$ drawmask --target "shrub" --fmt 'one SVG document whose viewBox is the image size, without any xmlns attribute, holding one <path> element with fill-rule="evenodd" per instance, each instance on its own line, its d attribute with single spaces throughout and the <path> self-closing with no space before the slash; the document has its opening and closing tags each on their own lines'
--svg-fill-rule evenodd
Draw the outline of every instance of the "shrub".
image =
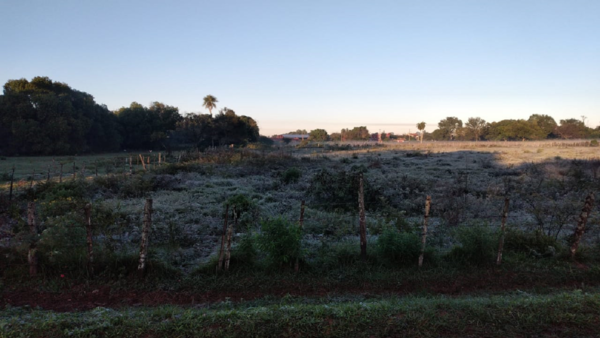
<svg viewBox="0 0 600 338">
<path fill-rule="evenodd" d="M 593 147 L 599 147 L 600 145 L 598 141 L 599 140 L 594 139 L 590 141 L 590 146 Z"/>
<path fill-rule="evenodd" d="M 400 232 L 390 227 L 386 227 L 378 238 L 375 247 L 376 252 L 381 259 L 389 263 L 401 265 L 413 265 L 417 263 L 421 248 L 421 241 L 418 235 L 416 234 L 405 232 Z"/>
<path fill-rule="evenodd" d="M 282 181 L 284 184 L 297 183 L 301 177 L 302 173 L 299 168 L 293 167 L 292 167 L 283 172 L 282 177 Z"/>
<path fill-rule="evenodd" d="M 230 206 L 230 212 L 234 207 L 237 214 L 238 220 L 238 226 L 243 229 L 246 229 L 254 225 L 257 220 L 259 216 L 259 209 L 255 201 L 243 194 L 239 194 L 229 198 L 226 203 Z"/>
<path fill-rule="evenodd" d="M 467 265 L 485 265 L 493 262 L 497 252 L 498 238 L 494 231 L 488 226 L 474 226 L 470 227 L 462 226 L 457 228 L 454 232 L 455 239 L 459 242 L 459 246 L 454 246 L 448 256 L 452 260 Z"/>
<path fill-rule="evenodd" d="M 258 235 L 257 242 L 259 249 L 266 253 L 270 263 L 274 265 L 281 265 L 293 262 L 295 258 L 299 258 L 301 254 L 301 237 L 302 239 L 301 229 L 296 225 L 282 218 L 277 218 L 266 220 L 261 223 L 261 233 Z"/>
<path fill-rule="evenodd" d="M 514 229 L 510 229 L 506 232 L 504 249 L 507 251 L 532 254 L 532 255 L 537 256 L 545 255 L 550 256 L 554 255 L 556 251 L 561 249 L 561 245 L 554 237 L 546 235 L 540 231 L 536 231 L 533 233 L 527 233 L 521 230 Z"/>
<path fill-rule="evenodd" d="M 330 210 L 356 211 L 357 207 L 357 199 L 359 187 L 359 181 L 358 177 L 360 173 L 364 173 L 368 170 L 363 166 L 353 166 L 347 171 L 342 169 L 335 171 L 324 169 L 320 170 L 312 179 L 307 194 L 312 200 L 318 204 L 321 209 Z M 365 176 L 363 183 L 365 207 L 369 210 L 374 210 L 382 208 L 386 205 L 386 200 L 382 191 L 382 188 L 371 183 Z"/>
</svg>

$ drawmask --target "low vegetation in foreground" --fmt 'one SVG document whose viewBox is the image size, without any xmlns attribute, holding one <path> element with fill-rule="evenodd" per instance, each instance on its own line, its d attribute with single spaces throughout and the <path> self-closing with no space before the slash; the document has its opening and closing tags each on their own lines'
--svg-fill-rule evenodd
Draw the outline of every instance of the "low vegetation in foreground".
<svg viewBox="0 0 600 338">
<path fill-rule="evenodd" d="M 0 160 L 1 188 L 0 204 L 1 296 L 0 331 L 5 336 L 94 336 L 165 336 L 213 335 L 250 336 L 483 336 L 590 336 L 598 322 L 598 293 L 600 264 L 600 218 L 595 197 L 600 186 L 600 165 L 596 148 L 578 142 L 458 143 L 445 144 L 363 145 L 319 144 L 268 150 L 230 149 L 174 153 L 158 161 L 158 154 L 116 155 L 112 158 L 78 158 L 76 163 L 47 158 Z M 361 257 L 359 196 L 362 175 L 365 222 L 367 250 Z M 422 247 L 426 196 L 431 198 L 426 245 Z M 146 223 L 148 231 L 144 268 L 140 270 L 140 248 Z M 497 265 L 498 248 L 502 237 L 504 242 L 502 264 Z M 15 177 L 10 169 L 26 165 Z M 67 315 L 59 311 L 83 311 Z M 153 208 L 144 208 L 150 198 Z M 416 266 L 422 254 L 423 267 Z"/>
</svg>

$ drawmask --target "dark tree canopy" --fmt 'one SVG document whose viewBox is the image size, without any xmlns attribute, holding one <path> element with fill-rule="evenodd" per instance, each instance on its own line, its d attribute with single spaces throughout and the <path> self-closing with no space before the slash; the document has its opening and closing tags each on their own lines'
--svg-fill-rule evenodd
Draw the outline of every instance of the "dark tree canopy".
<svg viewBox="0 0 600 338">
<path fill-rule="evenodd" d="M 117 150 L 120 144 L 120 138 L 118 125 L 114 116 L 107 108 L 96 103 L 91 95 L 70 88 L 67 84 L 52 81 L 47 77 L 36 77 L 29 81 L 25 79 L 9 80 L 4 86 L 4 91 L 0 99 L 0 151 L 9 154 L 35 155 L 70 154 L 92 151 L 96 152 Z"/>
<path fill-rule="evenodd" d="M 314 129 L 316 130 L 312 130 L 309 134 L 309 140 L 314 141 L 327 141 L 329 138 L 329 136 L 326 130 L 322 129 Z"/>
</svg>

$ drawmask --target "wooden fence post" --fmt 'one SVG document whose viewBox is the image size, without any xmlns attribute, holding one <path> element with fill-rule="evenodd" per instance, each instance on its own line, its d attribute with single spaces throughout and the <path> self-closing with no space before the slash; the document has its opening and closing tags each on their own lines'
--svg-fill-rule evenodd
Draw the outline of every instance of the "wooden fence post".
<svg viewBox="0 0 600 338">
<path fill-rule="evenodd" d="M 14 179 L 15 166 L 13 163 L 12 169 L 10 182 L 9 195 L 9 202 L 13 201 L 12 200 L 13 185 Z"/>
<path fill-rule="evenodd" d="M 95 164 L 95 175 L 97 178 L 98 174 L 98 162 L 96 159 Z"/>
<path fill-rule="evenodd" d="M 129 167 L 130 175 L 133 175 L 133 171 L 132 158 L 133 157 L 129 156 Z"/>
<path fill-rule="evenodd" d="M 47 173 L 47 178 L 46 183 L 49 183 L 50 179 L 50 166 L 48 166 Z"/>
<path fill-rule="evenodd" d="M 158 164 L 160 167 L 162 163 L 161 158 L 161 154 L 159 151 L 158 158 Z"/>
<path fill-rule="evenodd" d="M 77 174 L 76 169 L 76 163 L 74 160 L 73 165 L 73 180 L 75 179 Z"/>
<path fill-rule="evenodd" d="M 146 170 L 146 166 L 145 165 L 144 160 L 141 154 L 139 154 L 139 157 L 143 166 L 143 169 Z"/>
<path fill-rule="evenodd" d="M 367 255 L 367 247 L 366 230 L 365 213 L 364 196 L 364 192 L 363 175 L 362 172 L 359 176 L 359 189 L 358 193 L 359 215 L 359 226 L 360 238 L 361 258 L 366 261 Z"/>
<path fill-rule="evenodd" d="M 86 164 L 87 163 L 83 162 L 82 171 L 82 175 L 81 175 L 84 180 L 85 178 L 85 170 Z"/>
<path fill-rule="evenodd" d="M 580 241 L 583 234 L 585 230 L 586 223 L 590 213 L 593 207 L 594 201 L 594 193 L 592 192 L 586 197 L 584 205 L 579 218 L 577 227 L 574 233 L 574 241 L 570 249 L 571 258 L 574 258 Z"/>
<path fill-rule="evenodd" d="M 216 267 L 217 272 L 221 270 L 223 262 L 224 256 L 225 237 L 226 235 L 227 230 L 228 214 L 228 210 L 229 206 L 227 204 L 226 207 L 224 219 L 224 223 L 223 230 L 221 238 L 221 244 L 219 254 L 219 258 L 217 268 Z"/>
<path fill-rule="evenodd" d="M 301 206 L 299 224 L 299 228 L 301 229 L 303 228 L 304 212 L 305 206 L 305 202 L 303 199 L 301 202 Z M 297 272 L 299 271 L 299 259 L 297 256 L 295 263 L 295 268 L 294 266 L 295 272 Z"/>
<path fill-rule="evenodd" d="M 427 232 L 427 227 L 430 209 L 431 203 L 431 197 L 427 195 L 425 207 L 425 212 L 423 224 L 422 243 L 421 253 L 420 254 L 418 264 L 419 268 L 422 266 L 424 258 L 424 254 L 426 242 Z"/>
<path fill-rule="evenodd" d="M 86 222 L 87 237 L 88 255 L 88 270 L 91 276 L 93 273 L 93 239 L 91 215 L 91 204 L 85 204 L 84 210 Z"/>
<path fill-rule="evenodd" d="M 501 266 L 502 259 L 503 249 L 505 237 L 505 226 L 508 213 L 509 205 L 509 198 L 505 198 L 502 218 L 501 225 L 501 235 L 500 235 L 498 251 L 497 256 L 497 260 L 496 264 Z"/>
<path fill-rule="evenodd" d="M 140 249 L 140 256 L 139 260 L 138 271 L 142 277 L 144 274 L 145 276 L 148 245 L 148 240 L 149 232 L 152 222 L 152 199 L 147 197 L 144 210 L 144 217 L 142 233 Z"/>
<path fill-rule="evenodd" d="M 36 252 L 37 232 L 37 228 L 35 220 L 35 202 L 28 202 L 27 213 L 27 219 L 30 232 L 31 239 L 28 252 L 28 257 L 29 269 L 30 277 L 35 277 L 37 274 L 37 257 Z"/>
<path fill-rule="evenodd" d="M 233 212 L 233 217 L 234 221 L 233 225 L 230 225 L 228 229 L 227 238 L 227 247 L 225 263 L 225 271 L 229 270 L 231 251 L 231 245 L 234 226 L 237 227 L 237 214 L 235 206 L 234 205 Z"/>
</svg>

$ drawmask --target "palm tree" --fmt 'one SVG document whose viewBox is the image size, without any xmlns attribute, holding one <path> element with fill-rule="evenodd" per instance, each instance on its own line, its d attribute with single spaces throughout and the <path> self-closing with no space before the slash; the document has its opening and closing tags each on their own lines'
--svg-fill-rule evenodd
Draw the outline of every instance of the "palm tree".
<svg viewBox="0 0 600 338">
<path fill-rule="evenodd" d="M 212 116 L 212 109 L 216 108 L 216 103 L 218 102 L 217 98 L 211 95 L 206 95 L 208 96 L 205 96 L 203 100 L 204 100 L 203 106 L 207 109 L 208 109 L 211 116 Z"/>
<path fill-rule="evenodd" d="M 424 134 L 424 130 L 426 126 L 426 124 L 425 122 L 421 122 L 416 125 L 419 131 L 421 131 L 420 140 L 421 144 L 422 143 Z"/>
</svg>

